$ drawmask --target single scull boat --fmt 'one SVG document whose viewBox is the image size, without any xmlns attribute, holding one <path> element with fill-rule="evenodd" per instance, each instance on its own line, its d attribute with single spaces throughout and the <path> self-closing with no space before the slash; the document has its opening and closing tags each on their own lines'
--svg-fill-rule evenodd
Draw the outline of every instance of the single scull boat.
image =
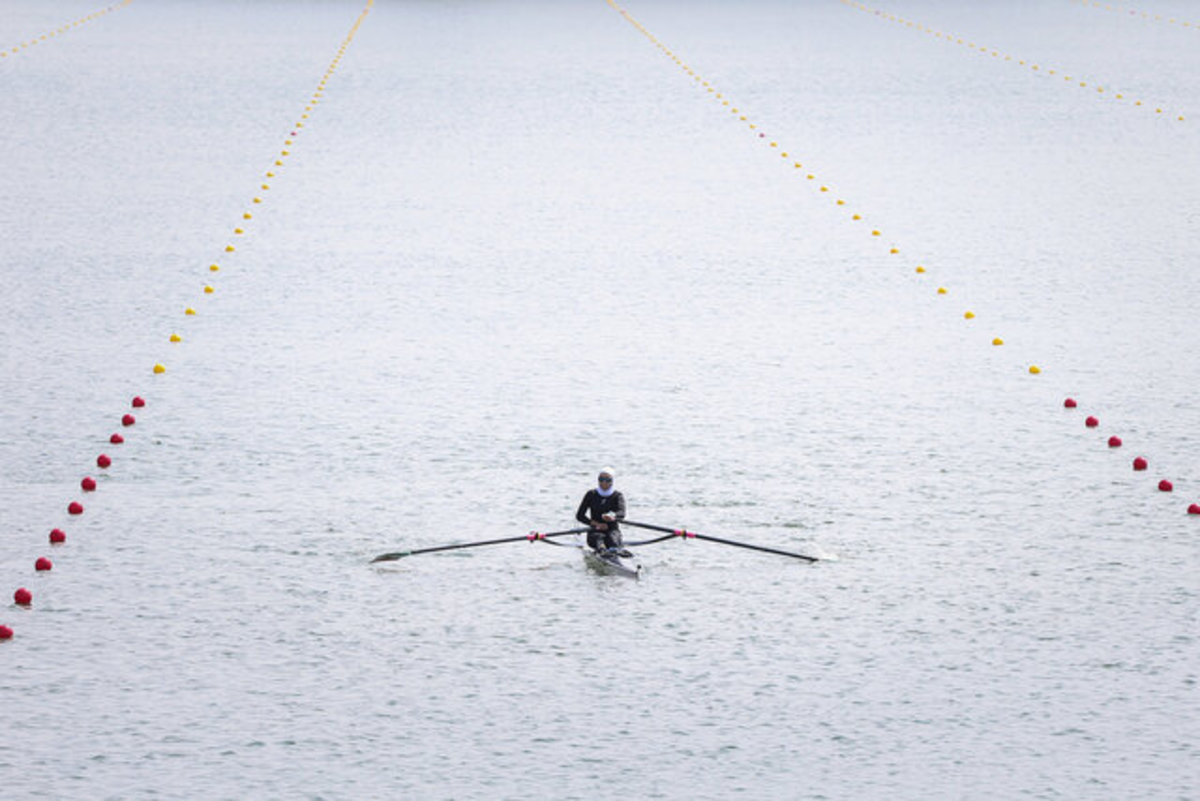
<svg viewBox="0 0 1200 801">
<path fill-rule="evenodd" d="M 582 550 L 586 565 L 600 572 L 634 578 L 640 576 L 641 566 L 626 549 L 610 549 L 594 550 L 587 545 L 585 538 L 576 536 L 576 543 L 558 542 L 553 538 L 582 534 L 591 530 L 586 526 L 546 533 L 531 531 L 528 535 L 498 538 L 474 542 L 443 545 L 382 554 L 372 559 L 373 563 L 395 561 L 412 555 L 472 548 L 515 542 L 541 542 L 562 547 L 576 547 Z M 697 533 L 691 531 L 625 520 L 625 525 L 661 532 L 661 536 L 638 542 L 626 543 L 626 547 L 644 546 L 677 538 L 699 540 L 784 556 L 807 562 L 818 562 L 820 558 L 794 552 Z"/>
<path fill-rule="evenodd" d="M 640 576 L 641 564 L 632 560 L 632 555 L 622 557 L 617 549 L 610 549 L 594 550 L 584 543 L 580 546 L 587 566 L 601 573 L 622 576 L 636 579 Z"/>
</svg>

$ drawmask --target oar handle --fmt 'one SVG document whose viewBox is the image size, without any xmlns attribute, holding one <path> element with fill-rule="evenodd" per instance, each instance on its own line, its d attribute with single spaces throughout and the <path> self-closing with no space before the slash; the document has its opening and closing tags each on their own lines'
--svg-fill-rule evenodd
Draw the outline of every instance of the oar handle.
<svg viewBox="0 0 1200 801">
<path fill-rule="evenodd" d="M 544 533 L 533 531 L 525 538 L 532 541 L 535 540 L 581 533 L 590 531 L 590 527 L 577 527 L 569 529 L 555 532 Z"/>
<path fill-rule="evenodd" d="M 631 526 L 673 534 L 677 536 L 686 536 L 688 532 L 682 529 L 675 529 L 656 525 L 637 522 L 626 519 L 621 522 Z"/>
</svg>

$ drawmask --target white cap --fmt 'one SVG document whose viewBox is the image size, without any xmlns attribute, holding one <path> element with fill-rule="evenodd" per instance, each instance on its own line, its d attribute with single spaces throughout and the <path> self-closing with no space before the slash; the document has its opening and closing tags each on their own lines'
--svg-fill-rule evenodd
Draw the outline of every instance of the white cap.
<svg viewBox="0 0 1200 801">
<path fill-rule="evenodd" d="M 610 477 L 615 477 L 612 468 L 608 467 L 604 467 L 599 471 L 598 475 L 602 476 L 606 475 Z"/>
</svg>

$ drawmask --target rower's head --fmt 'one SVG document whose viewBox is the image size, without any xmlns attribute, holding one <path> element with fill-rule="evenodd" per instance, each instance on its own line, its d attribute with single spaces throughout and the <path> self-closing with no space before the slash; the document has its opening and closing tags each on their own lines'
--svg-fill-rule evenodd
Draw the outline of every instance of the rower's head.
<svg viewBox="0 0 1200 801">
<path fill-rule="evenodd" d="M 607 489 L 612 487 L 614 481 L 614 477 L 612 469 L 607 467 L 600 470 L 597 480 L 599 485 L 602 489 Z"/>
</svg>

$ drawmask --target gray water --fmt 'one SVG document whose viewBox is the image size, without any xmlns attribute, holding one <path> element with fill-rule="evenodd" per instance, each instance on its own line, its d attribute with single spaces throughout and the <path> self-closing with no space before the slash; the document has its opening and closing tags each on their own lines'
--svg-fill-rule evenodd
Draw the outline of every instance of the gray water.
<svg viewBox="0 0 1200 801">
<path fill-rule="evenodd" d="M 1184 511 L 1200 498 L 1200 327 L 1196 326 L 1200 30 L 1065 0 L 980 5 L 911 0 L 883 10 L 1014 57 L 1010 62 L 841 2 L 629 2 L 623 8 L 713 88 L 712 94 L 602 0 L 376 3 L 305 121 L 300 116 L 362 7 L 359 2 L 135 2 L 0 61 L 0 270 L 0 621 L 16 632 L 0 649 L 0 785 L 6 798 L 1196 798 L 1199 769 L 1197 518 Z M 368 565 L 381 552 L 564 528 L 600 465 L 614 466 L 632 518 L 827 557 L 816 565 L 695 541 L 644 547 L 638 582 L 590 573 L 573 550 L 520 543 Z M 87 2 L 8 0 L 0 11 L 0 47 L 12 47 L 96 10 Z M 148 400 L 122 446 L 107 444 L 135 393 Z M 1200 23 L 1191 4 L 1158 0 L 1150 10 Z M 265 191 L 257 189 L 288 138 L 290 154 Z M 29 610 L 6 604 L 19 585 L 35 593 Z M 1170 110 L 1161 115 L 1110 94 L 1118 91 Z M 1059 76 L 1111 87 L 1104 97 Z M 52 526 L 68 531 L 64 546 L 46 544 Z"/>
</svg>

